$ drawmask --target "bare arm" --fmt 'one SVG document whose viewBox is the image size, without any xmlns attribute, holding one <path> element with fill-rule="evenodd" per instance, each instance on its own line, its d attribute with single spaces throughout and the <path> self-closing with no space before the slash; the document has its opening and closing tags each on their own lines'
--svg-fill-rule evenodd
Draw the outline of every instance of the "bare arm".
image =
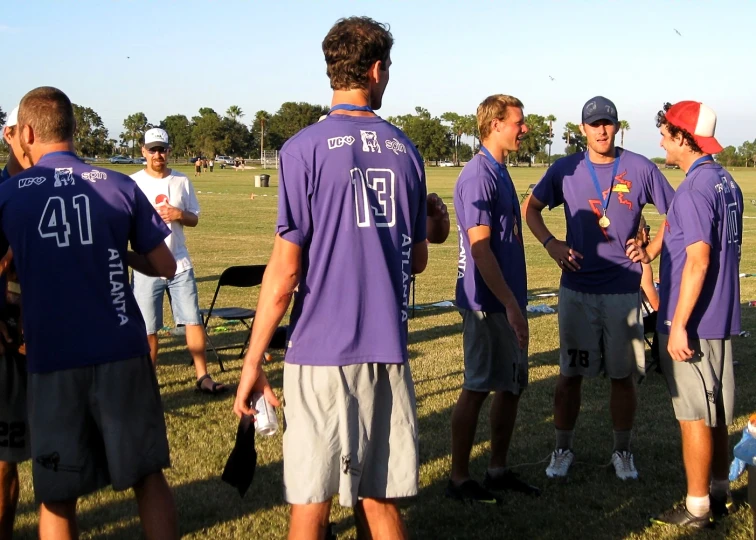
<svg viewBox="0 0 756 540">
<path fill-rule="evenodd" d="M 167 203 L 163 203 L 155 207 L 156 210 L 165 223 L 169 224 L 178 221 L 183 225 L 189 227 L 193 227 L 197 226 L 199 218 L 198 215 L 188 211 L 180 209 Z"/>
<path fill-rule="evenodd" d="M 659 296 L 653 281 L 653 268 L 648 264 L 643 263 L 642 266 L 641 289 L 649 305 L 654 311 L 658 311 L 659 307 Z"/>
<path fill-rule="evenodd" d="M 471 253 L 477 269 L 480 273 L 486 285 L 506 309 L 507 317 L 517 336 L 521 348 L 525 348 L 529 340 L 527 322 L 523 315 L 515 297 L 505 279 L 498 262 L 490 247 L 491 231 L 490 226 L 480 225 L 469 229 L 467 233 L 470 241 Z"/>
<path fill-rule="evenodd" d="M 578 260 L 583 258 L 580 253 L 572 249 L 563 241 L 556 239 L 552 233 L 550 232 L 543 219 L 542 212 L 546 205 L 531 194 L 524 202 L 520 211 L 525 215 L 527 225 L 538 241 L 543 244 L 548 253 L 556 262 L 560 269 L 571 271 L 581 269 Z"/>
<path fill-rule="evenodd" d="M 164 242 L 160 242 L 154 249 L 145 255 L 141 255 L 133 251 L 127 251 L 127 261 L 128 265 L 139 272 L 149 276 L 156 277 L 173 278 L 176 271 L 176 262 L 169 248 Z"/>
<path fill-rule="evenodd" d="M 274 241 L 273 251 L 264 275 L 255 316 L 251 332 L 249 347 L 245 356 L 241 377 L 234 406 L 234 412 L 239 416 L 252 414 L 249 404 L 252 394 L 256 392 L 264 392 L 267 401 L 277 407 L 280 403 L 271 390 L 262 367 L 263 355 L 276 329 L 285 315 L 301 276 L 301 247 L 284 239 L 277 235 Z"/>
<path fill-rule="evenodd" d="M 450 220 L 447 207 L 436 193 L 432 193 L 427 196 L 427 237 L 429 242 L 437 244 L 445 242 L 448 237 L 450 228 Z"/>
<path fill-rule="evenodd" d="M 689 348 L 686 328 L 691 315 L 697 303 L 702 290 L 709 264 L 711 247 L 702 241 L 689 245 L 686 249 L 686 261 L 683 269 L 678 302 L 671 323 L 668 349 L 673 359 L 677 361 L 683 361 L 692 357 L 693 351 Z"/>
<path fill-rule="evenodd" d="M 423 242 L 415 243 L 412 247 L 412 263 L 411 270 L 412 274 L 420 274 L 426 269 L 428 260 L 428 249 L 427 244 L 424 240 Z"/>
</svg>

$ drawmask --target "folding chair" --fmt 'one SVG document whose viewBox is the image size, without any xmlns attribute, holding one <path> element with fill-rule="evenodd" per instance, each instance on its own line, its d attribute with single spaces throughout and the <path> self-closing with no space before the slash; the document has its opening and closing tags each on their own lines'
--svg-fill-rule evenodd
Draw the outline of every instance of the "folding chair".
<svg viewBox="0 0 756 540">
<path fill-rule="evenodd" d="M 246 288 L 261 285 L 266 265 L 247 265 L 245 266 L 234 266 L 226 268 L 220 276 L 215 293 L 209 308 L 199 310 L 203 316 L 203 325 L 207 334 L 208 321 L 213 317 L 225 320 L 240 320 L 250 331 L 252 322 L 256 314 L 255 310 L 241 307 L 215 307 L 216 301 L 222 287 L 231 287 Z M 214 353 L 222 371 L 225 371 L 217 351 L 236 348 L 239 344 L 216 347 L 213 343 L 209 335 L 207 335 L 208 344 Z M 246 338 L 240 349 L 239 358 L 243 356 L 250 339 L 250 334 L 248 331 Z"/>
<path fill-rule="evenodd" d="M 524 201 L 531 193 L 536 186 L 536 184 L 530 184 L 524 194 L 521 194 L 521 202 L 525 202 Z"/>
</svg>

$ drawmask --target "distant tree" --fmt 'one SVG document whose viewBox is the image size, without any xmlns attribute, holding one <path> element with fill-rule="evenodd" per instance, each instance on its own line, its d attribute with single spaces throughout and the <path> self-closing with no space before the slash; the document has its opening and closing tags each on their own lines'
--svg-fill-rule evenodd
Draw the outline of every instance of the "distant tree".
<svg viewBox="0 0 756 540">
<path fill-rule="evenodd" d="M 466 162 L 472 159 L 473 155 L 473 150 L 471 146 L 465 143 L 460 143 L 457 149 L 457 156 L 460 162 Z"/>
<path fill-rule="evenodd" d="M 550 166 L 551 160 L 551 152 L 553 140 L 553 123 L 557 121 L 557 118 L 553 114 L 549 114 L 546 119 L 549 123 L 549 136 L 548 140 L 549 140 L 548 144 L 549 148 L 548 153 L 548 163 Z"/>
<path fill-rule="evenodd" d="M 585 136 L 583 136 L 578 125 L 570 122 L 567 122 L 565 126 L 562 138 L 566 142 L 565 153 L 568 155 L 580 152 L 584 152 L 587 148 L 587 142 Z"/>
<path fill-rule="evenodd" d="M 214 156 L 221 147 L 221 117 L 211 108 L 199 108 L 199 115 L 192 118 L 193 125 L 192 130 L 192 145 L 196 153 L 202 156 Z"/>
<path fill-rule="evenodd" d="M 744 166 L 748 167 L 749 162 L 754 162 L 754 154 L 756 154 L 756 149 L 754 143 L 748 141 L 744 141 L 741 146 L 737 148 L 737 153 Z"/>
<path fill-rule="evenodd" d="M 474 114 L 464 115 L 462 122 L 464 134 L 473 138 L 473 152 L 476 153 L 479 151 L 479 143 L 480 136 L 478 128 L 477 116 Z"/>
<path fill-rule="evenodd" d="M 178 156 L 187 157 L 192 153 L 192 124 L 186 116 L 181 114 L 177 114 L 168 116 L 161 121 L 159 126 L 168 133 L 173 153 Z"/>
<path fill-rule="evenodd" d="M 620 146 L 624 148 L 624 136 L 625 132 L 630 130 L 630 125 L 628 121 L 624 120 L 620 120 L 619 124 L 619 128 L 621 137 L 621 142 Z"/>
<path fill-rule="evenodd" d="M 255 119 L 251 126 L 251 145 L 256 153 L 265 150 L 272 150 L 280 147 L 284 143 L 279 140 L 277 135 L 272 136 L 269 132 L 269 123 L 272 115 L 266 111 L 260 110 L 255 113 Z"/>
<path fill-rule="evenodd" d="M 442 123 L 441 119 L 432 117 L 427 109 L 416 107 L 414 115 L 410 114 L 396 117 L 389 117 L 388 121 L 400 128 L 415 145 L 425 161 L 437 161 L 451 154 L 453 150 L 453 138 L 449 131 Z"/>
<path fill-rule="evenodd" d="M 148 122 L 146 115 L 142 112 L 138 112 L 130 115 L 122 122 L 125 130 L 121 135 L 121 140 L 127 144 L 131 142 L 131 156 L 133 157 L 135 153 L 135 147 L 142 139 L 144 132 L 148 129 L 152 127 Z"/>
<path fill-rule="evenodd" d="M 95 156 L 101 153 L 108 153 L 108 131 L 105 127 L 101 117 L 92 109 L 88 107 L 83 107 L 76 104 L 71 104 L 73 105 L 76 128 L 74 135 L 74 144 L 76 152 L 82 156 Z"/>
<path fill-rule="evenodd" d="M 716 160 L 721 164 L 726 167 L 738 166 L 738 154 L 736 148 L 731 145 L 724 148 L 720 153 L 716 155 Z"/>
<path fill-rule="evenodd" d="M 244 114 L 242 110 L 239 106 L 235 105 L 231 105 L 226 112 L 226 117 L 234 121 L 239 121 L 240 118 L 244 116 Z"/>
<path fill-rule="evenodd" d="M 0 109 L 0 126 L 4 126 L 6 122 L 7 115 L 3 110 L 1 106 Z"/>
<path fill-rule="evenodd" d="M 276 137 L 278 144 L 275 148 L 280 149 L 284 142 L 304 128 L 317 122 L 322 115 L 327 114 L 330 108 L 325 106 L 315 105 L 304 102 L 287 102 L 282 104 L 278 111 L 271 117 L 268 123 L 268 132 L 266 136 Z"/>
<path fill-rule="evenodd" d="M 528 131 L 522 138 L 519 151 L 517 152 L 518 158 L 522 161 L 527 161 L 529 166 L 531 166 L 535 156 L 545 148 L 549 141 L 549 127 L 545 117 L 535 114 L 528 114 L 525 118 L 525 123 L 528 127 Z"/>
<path fill-rule="evenodd" d="M 453 112 L 447 112 L 441 115 L 442 120 L 448 123 L 447 126 L 454 140 L 454 161 L 458 166 L 460 161 L 458 150 L 461 142 L 461 138 L 465 133 L 465 120 L 463 116 Z"/>
<path fill-rule="evenodd" d="M 223 154 L 234 156 L 245 156 L 249 155 L 252 148 L 252 137 L 247 127 L 243 124 L 230 118 L 226 117 L 221 120 L 220 129 L 221 140 L 220 141 L 220 149 Z"/>
</svg>

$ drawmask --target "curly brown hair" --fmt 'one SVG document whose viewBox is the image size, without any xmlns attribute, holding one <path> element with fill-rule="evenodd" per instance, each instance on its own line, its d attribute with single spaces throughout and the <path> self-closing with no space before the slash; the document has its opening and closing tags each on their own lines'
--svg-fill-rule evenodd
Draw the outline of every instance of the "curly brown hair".
<svg viewBox="0 0 756 540">
<path fill-rule="evenodd" d="M 684 140 L 688 145 L 691 151 L 698 153 L 703 153 L 703 152 L 696 142 L 692 134 L 686 130 L 670 123 L 666 118 L 666 114 L 672 106 L 672 104 L 668 102 L 664 104 L 663 109 L 658 112 L 656 118 L 656 125 L 659 129 L 662 125 L 666 126 L 670 136 L 674 138 L 679 134 L 682 134 Z"/>
<path fill-rule="evenodd" d="M 327 66 L 327 73 L 333 90 L 345 90 L 366 88 L 368 84 L 368 72 L 371 66 L 377 61 L 381 62 L 381 69 L 385 70 L 393 43 L 393 37 L 387 24 L 379 23 L 368 17 L 351 17 L 338 20 L 321 43 Z"/>
</svg>

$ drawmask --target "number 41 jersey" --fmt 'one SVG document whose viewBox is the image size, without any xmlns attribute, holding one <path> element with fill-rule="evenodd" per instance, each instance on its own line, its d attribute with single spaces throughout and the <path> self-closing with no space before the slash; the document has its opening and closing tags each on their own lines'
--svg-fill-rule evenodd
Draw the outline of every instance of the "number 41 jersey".
<svg viewBox="0 0 756 540">
<path fill-rule="evenodd" d="M 29 371 L 37 373 L 76 368 L 131 358 L 148 353 L 145 326 L 129 285 L 126 255 L 128 242 L 137 253 L 147 254 L 161 243 L 170 232 L 135 183 L 126 175 L 85 164 L 72 153 L 56 152 L 45 155 L 35 166 L 0 184 L 0 226 L 12 249 L 22 291 L 23 322 Z"/>
<path fill-rule="evenodd" d="M 407 359 L 407 322 L 413 245 L 426 240 L 426 189 L 423 162 L 416 149 L 401 131 L 381 118 L 332 114 L 322 121 L 301 131 L 286 143 L 280 153 L 277 234 L 302 248 L 302 273 L 291 316 L 286 362 L 304 365 L 340 366 L 363 363 L 404 363 Z"/>
</svg>

